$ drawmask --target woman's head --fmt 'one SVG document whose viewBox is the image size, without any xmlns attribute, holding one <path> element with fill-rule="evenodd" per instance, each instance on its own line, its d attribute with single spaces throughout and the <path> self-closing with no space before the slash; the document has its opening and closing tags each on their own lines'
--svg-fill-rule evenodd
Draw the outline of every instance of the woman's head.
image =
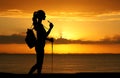
<svg viewBox="0 0 120 78">
<path fill-rule="evenodd" d="M 33 17 L 34 17 L 39 20 L 45 20 L 46 16 L 45 17 L 45 12 L 42 10 L 37 10 L 39 11 L 35 11 L 33 15 Z"/>
<path fill-rule="evenodd" d="M 43 10 L 39 10 L 37 11 L 38 15 L 38 19 L 40 19 L 45 20 L 46 16 L 45 17 L 45 12 Z"/>
<path fill-rule="evenodd" d="M 32 17 L 34 27 L 37 28 L 35 26 L 37 25 L 38 21 L 40 21 L 45 20 L 46 16 L 45 17 L 45 12 L 42 10 L 37 10 L 39 11 L 35 11 L 33 14 L 33 19 Z"/>
</svg>

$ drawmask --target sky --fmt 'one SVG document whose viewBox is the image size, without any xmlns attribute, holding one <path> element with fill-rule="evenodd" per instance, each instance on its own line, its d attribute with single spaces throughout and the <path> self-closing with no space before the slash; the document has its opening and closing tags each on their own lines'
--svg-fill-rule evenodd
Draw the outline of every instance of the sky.
<svg viewBox="0 0 120 78">
<path fill-rule="evenodd" d="M 72 40 L 73 42 L 71 43 L 87 43 L 91 44 L 100 43 L 120 43 L 120 8 L 119 3 L 120 5 L 120 0 L 1 0 L 0 3 L 0 45 L 3 47 L 2 45 L 11 44 L 15 44 L 24 43 L 24 42 L 20 40 L 23 40 L 26 32 L 26 29 L 31 27 L 32 21 L 32 15 L 34 11 L 41 9 L 45 11 L 47 17 L 45 21 L 43 21 L 43 23 L 46 27 L 50 27 L 47 25 L 50 24 L 46 21 L 49 20 L 54 24 L 54 27 L 50 35 L 50 37 L 55 37 L 53 38 L 58 39 L 56 43 L 66 43 L 65 39 L 66 41 L 66 38 L 68 42 Z"/>
</svg>

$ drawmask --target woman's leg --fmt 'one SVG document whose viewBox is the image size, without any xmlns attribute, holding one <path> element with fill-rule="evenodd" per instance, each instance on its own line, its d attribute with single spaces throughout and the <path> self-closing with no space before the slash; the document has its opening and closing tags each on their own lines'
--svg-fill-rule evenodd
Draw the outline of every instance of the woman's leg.
<svg viewBox="0 0 120 78">
<path fill-rule="evenodd" d="M 30 70 L 28 74 L 33 74 L 33 73 L 37 68 L 37 64 L 35 64 Z"/>
<path fill-rule="evenodd" d="M 37 73 L 40 74 L 41 74 L 42 68 L 43 63 L 44 55 L 42 52 L 41 54 L 37 54 Z"/>
</svg>

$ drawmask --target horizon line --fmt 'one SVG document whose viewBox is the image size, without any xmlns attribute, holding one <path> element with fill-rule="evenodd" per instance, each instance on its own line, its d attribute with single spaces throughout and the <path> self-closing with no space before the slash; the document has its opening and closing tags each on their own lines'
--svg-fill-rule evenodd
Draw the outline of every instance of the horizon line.
<svg viewBox="0 0 120 78">
<path fill-rule="evenodd" d="M 120 55 L 120 53 L 54 53 L 53 55 Z M 35 55 L 35 53 L 0 53 L 0 55 Z M 45 55 L 52 55 L 50 53 L 45 53 Z"/>
</svg>

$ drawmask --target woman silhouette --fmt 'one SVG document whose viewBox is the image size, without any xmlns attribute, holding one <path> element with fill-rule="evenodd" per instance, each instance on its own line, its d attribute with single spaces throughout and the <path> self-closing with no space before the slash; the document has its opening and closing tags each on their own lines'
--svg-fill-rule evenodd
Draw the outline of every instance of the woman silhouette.
<svg viewBox="0 0 120 78">
<path fill-rule="evenodd" d="M 33 22 L 34 28 L 37 34 L 37 38 L 35 47 L 36 55 L 36 63 L 31 69 L 29 72 L 29 74 L 32 74 L 36 69 L 37 71 L 37 73 L 40 77 L 41 73 L 42 67 L 44 56 L 44 52 L 45 40 L 49 40 L 49 41 L 53 42 L 53 38 L 47 38 L 47 37 L 51 31 L 52 27 L 53 29 L 53 25 L 51 22 L 49 25 L 50 27 L 46 33 L 46 29 L 45 31 L 44 27 L 42 23 L 42 20 L 45 20 L 46 16 L 45 17 L 45 12 L 43 10 L 39 10 L 33 13 L 33 20 L 32 18 Z"/>
</svg>

